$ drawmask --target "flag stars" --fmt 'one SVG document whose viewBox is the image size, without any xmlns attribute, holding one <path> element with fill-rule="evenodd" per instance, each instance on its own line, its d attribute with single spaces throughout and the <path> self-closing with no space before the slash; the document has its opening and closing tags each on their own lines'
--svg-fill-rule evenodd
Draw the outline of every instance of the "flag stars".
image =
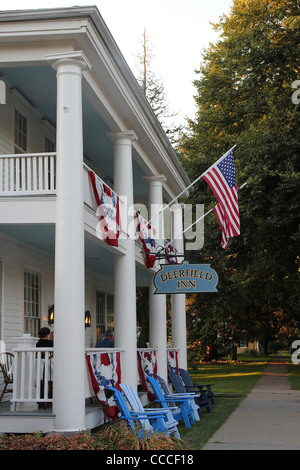
<svg viewBox="0 0 300 470">
<path fill-rule="evenodd" d="M 223 175 L 226 181 L 230 188 L 231 188 L 236 184 L 236 180 L 234 163 L 233 152 L 230 152 L 217 166 Z"/>
</svg>

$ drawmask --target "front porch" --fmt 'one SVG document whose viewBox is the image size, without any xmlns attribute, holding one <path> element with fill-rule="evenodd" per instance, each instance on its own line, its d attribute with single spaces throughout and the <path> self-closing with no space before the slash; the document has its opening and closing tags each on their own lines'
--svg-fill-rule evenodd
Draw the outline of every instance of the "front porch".
<svg viewBox="0 0 300 470">
<path fill-rule="evenodd" d="M 33 433 L 38 432 L 49 433 L 55 431 L 55 420 L 56 416 L 52 393 L 55 374 L 53 368 L 53 348 L 42 348 L 30 347 L 38 340 L 29 335 L 25 335 L 17 340 L 22 345 L 13 349 L 14 358 L 13 375 L 13 394 L 6 393 L 0 405 L 0 433 Z M 118 383 L 122 383 L 122 365 L 124 361 L 124 351 L 114 348 L 107 350 L 100 348 L 86 348 L 85 355 L 94 357 L 99 356 L 105 357 L 104 363 L 107 364 L 107 357 L 119 357 L 119 366 L 118 375 L 110 367 L 105 372 L 98 370 L 99 374 L 105 374 L 97 380 L 100 390 L 96 391 L 92 381 L 96 378 L 90 371 L 87 360 L 84 378 L 77 380 L 84 382 L 85 394 L 85 430 L 91 430 L 111 420 L 107 412 L 108 406 L 114 406 L 114 402 L 106 399 L 104 391 L 110 385 L 114 386 Z M 138 384 L 138 391 L 143 405 L 149 404 L 148 393 L 149 389 L 146 384 L 146 374 L 157 371 L 157 360 L 156 355 L 157 351 L 153 348 L 145 349 L 137 348 L 137 357 L 136 368 L 139 379 Z M 178 351 L 170 347 L 168 351 L 168 363 L 170 367 L 178 365 Z M 150 361 L 143 362 L 144 357 L 150 357 Z M 45 380 L 46 376 L 50 380 Z"/>
</svg>

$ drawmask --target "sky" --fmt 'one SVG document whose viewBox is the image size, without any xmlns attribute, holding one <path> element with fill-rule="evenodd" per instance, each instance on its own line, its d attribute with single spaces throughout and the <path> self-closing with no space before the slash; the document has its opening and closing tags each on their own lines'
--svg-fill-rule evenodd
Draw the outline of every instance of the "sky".
<svg viewBox="0 0 300 470">
<path fill-rule="evenodd" d="M 193 119 L 196 109 L 194 98 L 196 91 L 193 82 L 197 77 L 195 70 L 199 69 L 202 58 L 203 50 L 208 47 L 210 42 L 215 43 L 218 38 L 218 33 L 213 30 L 211 23 L 218 22 L 221 15 L 230 13 L 233 0 L 78 0 L 78 6 L 96 5 L 122 53 L 135 76 L 137 76 L 137 54 L 141 51 L 142 37 L 145 28 L 154 56 L 151 66 L 156 77 L 162 81 L 167 98 L 170 111 L 177 113 L 176 122 L 184 124 L 185 117 Z M 50 0 L 11 0 L 8 2 L 9 8 L 0 7 L 1 10 L 10 10 L 44 8 L 65 7 L 74 6 L 72 0 L 59 1 Z"/>
</svg>

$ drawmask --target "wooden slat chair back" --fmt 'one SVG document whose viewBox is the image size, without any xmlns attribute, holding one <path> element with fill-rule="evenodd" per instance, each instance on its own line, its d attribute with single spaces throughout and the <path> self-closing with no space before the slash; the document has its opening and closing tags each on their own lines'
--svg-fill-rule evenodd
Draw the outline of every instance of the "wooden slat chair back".
<svg viewBox="0 0 300 470">
<path fill-rule="evenodd" d="M 0 367 L 3 375 L 4 385 L 0 398 L 0 402 L 1 402 L 4 395 L 4 393 L 11 392 L 13 391 L 12 388 L 8 388 L 8 386 L 13 384 L 13 375 L 14 355 L 11 353 L 6 352 L 0 354 Z"/>
<path fill-rule="evenodd" d="M 196 400 L 200 398 L 200 394 L 190 393 L 186 392 L 184 385 L 179 375 L 174 372 L 171 369 L 169 372 L 169 378 L 176 393 L 179 394 L 185 395 L 190 397 L 190 404 L 194 411 L 194 417 L 196 421 L 200 421 L 199 415 L 199 411 L 201 415 L 201 409 L 199 405 Z"/>
<path fill-rule="evenodd" d="M 178 440 L 180 437 L 177 427 L 178 422 L 174 418 L 171 412 L 167 406 L 163 408 L 144 408 L 138 395 L 137 391 L 132 387 L 126 384 L 119 384 L 127 400 L 131 407 L 132 411 L 136 412 L 145 413 L 149 418 L 150 424 L 153 418 L 156 419 L 156 416 L 160 415 L 164 412 L 164 426 L 167 428 L 168 434 L 173 434 Z"/>
<path fill-rule="evenodd" d="M 118 407 L 121 414 L 120 418 L 125 420 L 128 426 L 133 432 L 138 433 L 140 439 L 142 439 L 153 433 L 162 432 L 168 435 L 168 431 L 166 426 L 164 423 L 165 414 L 156 414 L 156 416 L 151 416 L 151 424 L 150 421 L 150 416 L 144 412 L 137 412 L 130 410 L 127 404 L 123 395 L 120 391 L 113 387 L 107 388 L 113 392 L 114 399 Z M 139 427 L 137 423 L 141 424 Z"/>
<path fill-rule="evenodd" d="M 202 409 L 206 409 L 208 413 L 211 413 L 211 410 L 208 398 L 207 397 L 205 391 L 191 392 L 187 392 L 183 381 L 182 380 L 181 376 L 173 371 L 169 371 L 169 378 L 174 388 L 177 393 L 186 393 L 190 395 L 190 396 L 194 398 L 194 401 L 198 407 L 200 414 L 202 414 Z"/>
<path fill-rule="evenodd" d="M 175 420 L 179 421 L 179 420 L 183 419 L 180 409 L 174 402 L 171 398 L 165 396 L 160 385 L 158 381 L 153 374 L 149 374 L 146 380 L 148 381 L 152 388 L 156 397 L 156 398 L 155 402 L 161 404 L 159 405 L 163 408 L 167 408 L 171 411 L 173 416 Z"/>
<path fill-rule="evenodd" d="M 171 394 L 167 385 L 163 378 L 157 375 L 156 377 L 162 390 L 164 395 L 168 402 L 169 403 L 174 405 L 172 406 L 178 405 L 180 408 L 184 422 L 186 427 L 189 428 L 195 423 L 195 415 L 193 407 L 191 403 L 190 397 L 186 394 Z M 199 420 L 199 416 L 196 416 L 196 420 Z"/>
<path fill-rule="evenodd" d="M 146 378 L 151 385 L 156 397 L 155 401 L 159 403 L 162 408 L 168 407 L 172 413 L 173 417 L 178 421 L 183 420 L 186 427 L 191 429 L 191 424 L 195 423 L 193 416 L 193 410 L 189 404 L 189 400 L 183 397 L 182 398 L 178 397 L 174 399 L 173 397 L 165 395 L 158 380 L 156 380 L 151 374 Z"/>
<path fill-rule="evenodd" d="M 179 372 L 185 385 L 187 391 L 190 392 L 196 392 L 198 388 L 200 392 L 204 391 L 208 399 L 212 405 L 215 405 L 214 394 L 211 388 L 214 384 L 197 384 L 193 383 L 190 375 L 188 371 L 184 369 L 180 368 L 179 367 Z"/>
</svg>

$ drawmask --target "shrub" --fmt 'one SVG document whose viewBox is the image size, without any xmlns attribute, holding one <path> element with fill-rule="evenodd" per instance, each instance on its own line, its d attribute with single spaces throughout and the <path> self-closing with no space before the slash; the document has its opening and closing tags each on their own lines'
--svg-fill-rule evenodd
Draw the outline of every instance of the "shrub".
<svg viewBox="0 0 300 470">
<path fill-rule="evenodd" d="M 91 435 L 85 432 L 73 434 L 53 434 L 45 435 L 41 434 L 9 435 L 5 434 L 0 436 L 0 450 L 174 450 L 183 448 L 181 444 L 178 440 L 160 433 L 148 435 L 141 439 L 133 432 L 121 423 L 108 425 L 102 429 L 99 433 Z"/>
<path fill-rule="evenodd" d="M 174 450 L 183 448 L 181 442 L 174 438 L 165 435 L 161 433 L 149 434 L 142 438 L 139 438 L 138 434 L 131 431 L 127 426 L 121 425 L 110 425 L 99 435 L 99 439 L 105 443 L 105 450 L 130 450 L 128 449 L 137 450 Z"/>
</svg>

